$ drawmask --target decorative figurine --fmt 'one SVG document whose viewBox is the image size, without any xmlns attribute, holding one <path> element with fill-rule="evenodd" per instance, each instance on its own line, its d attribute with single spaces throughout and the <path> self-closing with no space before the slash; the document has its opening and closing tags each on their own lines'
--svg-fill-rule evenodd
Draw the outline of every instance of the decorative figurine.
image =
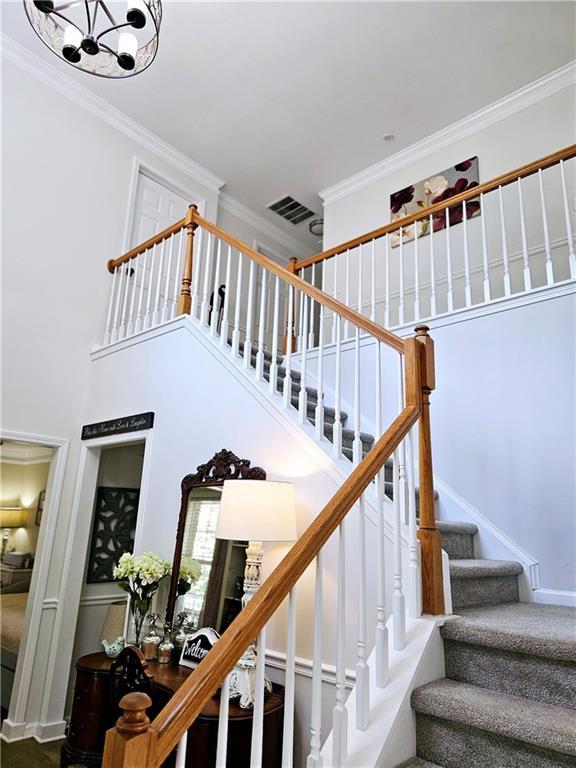
<svg viewBox="0 0 576 768">
<path fill-rule="evenodd" d="M 148 661 L 156 660 L 158 656 L 158 649 L 161 642 L 161 638 L 157 628 L 156 624 L 160 617 L 158 613 L 152 613 L 148 615 L 149 628 L 147 634 L 140 644 L 145 658 Z"/>
<path fill-rule="evenodd" d="M 186 612 L 182 612 L 178 614 L 176 624 L 176 629 L 173 636 L 173 640 L 176 651 L 176 655 L 179 659 L 180 654 L 188 633 L 186 627 L 188 616 Z"/>
</svg>

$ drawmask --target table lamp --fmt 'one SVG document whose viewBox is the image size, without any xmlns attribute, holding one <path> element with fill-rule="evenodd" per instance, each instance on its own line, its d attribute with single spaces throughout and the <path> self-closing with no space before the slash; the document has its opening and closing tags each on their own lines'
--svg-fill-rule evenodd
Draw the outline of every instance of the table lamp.
<svg viewBox="0 0 576 768">
<path fill-rule="evenodd" d="M 0 506 L 0 528 L 2 531 L 2 538 L 1 555 L 4 556 L 11 529 L 23 527 L 24 523 L 24 509 L 20 506 Z"/>
<path fill-rule="evenodd" d="M 216 531 L 216 538 L 232 540 L 248 540 L 244 578 L 244 591 L 242 602 L 243 609 L 260 587 L 264 541 L 294 541 L 296 536 L 294 488 L 292 483 L 254 480 L 228 480 L 224 482 Z M 230 698 L 240 696 L 240 706 L 247 708 L 253 704 L 256 661 L 256 650 L 253 642 L 235 666 L 230 685 Z M 271 685 L 268 679 L 265 686 L 271 691 Z"/>
</svg>

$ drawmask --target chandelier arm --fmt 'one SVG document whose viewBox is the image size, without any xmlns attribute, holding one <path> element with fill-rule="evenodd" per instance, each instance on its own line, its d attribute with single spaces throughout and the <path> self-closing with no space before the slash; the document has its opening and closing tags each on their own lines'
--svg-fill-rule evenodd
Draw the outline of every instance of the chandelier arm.
<svg viewBox="0 0 576 768">
<path fill-rule="evenodd" d="M 74 22 L 69 19 L 61 13 L 55 10 L 54 10 L 50 12 L 50 16 L 55 15 L 53 16 L 57 16 L 62 19 L 69 24 L 73 26 L 77 29 L 84 35 L 84 34 L 79 26 Z"/>
<path fill-rule="evenodd" d="M 115 30 L 128 26 L 133 26 L 128 22 L 126 22 L 109 28 L 100 33 L 96 38 L 97 41 L 99 41 L 101 37 Z"/>
<path fill-rule="evenodd" d="M 63 10 L 65 10 L 69 8 L 75 7 L 81 4 L 83 0 L 75 0 L 72 2 L 64 3 L 60 5 L 55 7 L 51 13 L 55 12 L 59 12 Z"/>
<path fill-rule="evenodd" d="M 98 15 L 99 4 L 98 0 L 96 0 L 94 4 L 94 12 L 92 16 L 91 29 L 91 30 L 95 29 L 96 23 L 97 13 Z M 88 7 L 88 1 L 90 0 L 84 0 L 87 4 L 87 9 Z"/>
<path fill-rule="evenodd" d="M 89 5 L 88 0 L 84 0 L 85 9 L 86 11 L 88 30 L 87 34 L 90 35 L 92 34 L 92 22 L 90 14 Z"/>
<path fill-rule="evenodd" d="M 100 47 L 105 50 L 111 54 L 112 54 L 118 61 L 119 57 L 116 51 L 115 51 L 104 43 L 100 43 Z"/>
<path fill-rule="evenodd" d="M 98 0 L 98 4 L 101 5 L 104 12 L 113 26 L 115 26 L 117 23 L 114 17 L 108 8 L 104 0 Z"/>
</svg>

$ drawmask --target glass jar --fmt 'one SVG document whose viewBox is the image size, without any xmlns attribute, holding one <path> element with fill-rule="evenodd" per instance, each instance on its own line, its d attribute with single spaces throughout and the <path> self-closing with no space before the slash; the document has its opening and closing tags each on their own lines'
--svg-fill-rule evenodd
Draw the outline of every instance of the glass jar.
<svg viewBox="0 0 576 768">
<path fill-rule="evenodd" d="M 174 649 L 174 644 L 170 637 L 170 626 L 165 624 L 164 633 L 164 637 L 158 648 L 158 654 L 157 659 L 158 663 L 170 663 L 172 660 Z"/>
<path fill-rule="evenodd" d="M 159 614 L 151 614 L 148 616 L 149 626 L 148 633 L 141 642 L 141 646 L 144 656 L 147 661 L 153 661 L 157 659 L 158 655 L 158 649 L 161 642 L 161 638 L 156 626 L 156 623 L 159 618 Z"/>
</svg>

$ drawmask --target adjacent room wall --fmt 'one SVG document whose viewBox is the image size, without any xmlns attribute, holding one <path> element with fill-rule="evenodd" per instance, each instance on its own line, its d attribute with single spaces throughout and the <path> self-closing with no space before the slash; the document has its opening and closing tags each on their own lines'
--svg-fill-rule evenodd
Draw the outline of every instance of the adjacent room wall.
<svg viewBox="0 0 576 768">
<path fill-rule="evenodd" d="M 39 525 L 36 525 L 37 506 L 40 492 L 46 489 L 50 463 L 35 463 L 23 464 L 3 461 L 0 465 L 0 480 L 2 504 L 21 504 L 23 508 L 25 524 L 20 528 L 11 530 L 7 544 L 7 549 L 15 548 L 19 552 L 35 554 L 39 530 Z"/>
</svg>

